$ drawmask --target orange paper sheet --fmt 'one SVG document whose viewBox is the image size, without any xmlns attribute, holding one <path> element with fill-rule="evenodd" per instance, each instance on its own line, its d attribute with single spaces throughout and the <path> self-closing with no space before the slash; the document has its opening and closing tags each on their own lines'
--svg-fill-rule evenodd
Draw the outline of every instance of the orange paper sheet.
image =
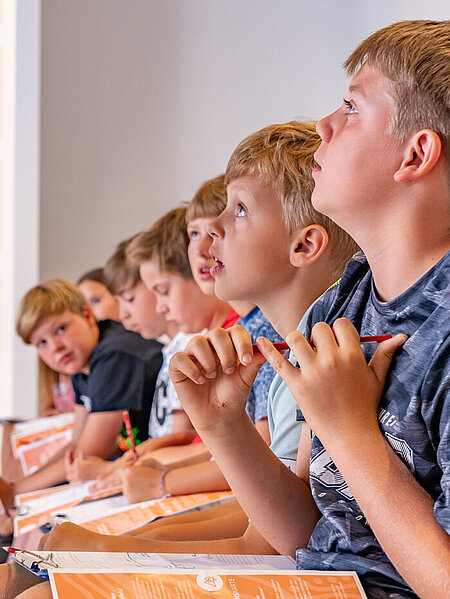
<svg viewBox="0 0 450 599">
<path fill-rule="evenodd" d="M 234 495 L 230 492 L 213 492 L 211 493 L 200 493 L 167 498 L 154 501 L 131 505 L 123 510 L 119 512 L 96 519 L 79 523 L 81 526 L 89 530 L 103 534 L 118 534 L 135 528 L 153 520 L 158 517 L 172 514 L 213 502 L 226 499 Z"/>
<path fill-rule="evenodd" d="M 356 574 L 351 572 L 334 572 L 280 571 L 247 573 L 208 571 L 198 572 L 194 574 L 178 573 L 162 573 L 71 572 L 54 570 L 51 574 L 52 591 L 54 599 L 77 599 L 81 596 L 91 599 L 194 599 L 302 599 L 359 599 L 366 598 Z"/>
</svg>

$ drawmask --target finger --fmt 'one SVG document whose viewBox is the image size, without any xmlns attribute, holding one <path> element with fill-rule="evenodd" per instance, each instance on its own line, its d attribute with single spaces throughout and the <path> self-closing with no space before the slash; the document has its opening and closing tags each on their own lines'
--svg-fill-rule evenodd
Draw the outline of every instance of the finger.
<svg viewBox="0 0 450 599">
<path fill-rule="evenodd" d="M 354 345 L 358 345 L 360 348 L 360 340 L 359 333 L 352 323 L 348 319 L 344 318 L 339 318 L 334 321 L 332 329 L 336 340 L 339 346 L 350 343 Z"/>
<path fill-rule="evenodd" d="M 290 382 L 294 382 L 294 378 L 297 380 L 300 373 L 296 367 L 292 364 L 274 347 L 272 343 L 263 337 L 258 338 L 256 343 L 261 353 L 274 369 L 283 379 L 289 387 Z"/>
<path fill-rule="evenodd" d="M 252 345 L 252 340 L 247 330 L 243 326 L 235 325 L 228 330 L 231 337 L 240 362 L 244 365 L 248 365 L 253 362 L 254 356 Z M 261 361 L 261 354 L 258 355 L 258 360 L 261 364 L 265 361 Z"/>
<path fill-rule="evenodd" d="M 230 330 L 226 330 L 221 328 L 217 328 L 208 332 L 205 336 L 208 340 L 211 348 L 215 355 L 220 366 L 225 374 L 232 374 L 236 368 L 238 360 L 238 354 L 232 338 L 230 334 Z"/>
<path fill-rule="evenodd" d="M 317 322 L 313 327 L 311 333 L 311 343 L 316 351 L 322 351 L 326 352 L 331 351 L 337 347 L 337 341 L 334 332 L 328 324 L 324 322 Z M 308 351 L 307 355 L 311 353 Z"/>
<path fill-rule="evenodd" d="M 83 451 L 78 451 L 75 455 L 74 463 L 75 462 L 79 463 L 81 462 L 85 459 L 85 455 Z"/>
<path fill-rule="evenodd" d="M 202 384 L 206 382 L 206 378 L 203 370 L 196 361 L 195 361 L 184 352 L 177 352 L 171 359 L 169 363 L 169 376 L 173 383 L 176 384 L 183 382 L 189 379 L 198 384 Z"/>
<path fill-rule="evenodd" d="M 384 383 L 386 377 L 394 355 L 397 349 L 403 345 L 408 338 L 408 336 L 404 334 L 397 334 L 392 338 L 380 343 L 375 352 L 375 353 L 369 363 L 369 365 L 380 383 Z"/>
</svg>

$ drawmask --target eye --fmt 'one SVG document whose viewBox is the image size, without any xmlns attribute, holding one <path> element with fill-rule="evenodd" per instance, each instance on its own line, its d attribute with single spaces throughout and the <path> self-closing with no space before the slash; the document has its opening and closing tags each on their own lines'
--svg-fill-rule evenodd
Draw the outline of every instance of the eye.
<svg viewBox="0 0 450 599">
<path fill-rule="evenodd" d="M 354 105 L 350 100 L 346 100 L 344 97 L 343 102 L 347 112 L 347 114 L 357 114 L 358 112 L 357 108 Z"/>
<path fill-rule="evenodd" d="M 157 288 L 153 290 L 157 296 L 162 297 L 167 296 L 168 294 L 169 289 L 167 288 Z"/>
<path fill-rule="evenodd" d="M 92 297 L 90 301 L 90 302 L 92 305 L 96 305 L 100 303 L 101 299 L 100 297 Z"/>
<path fill-rule="evenodd" d="M 64 333 L 67 327 L 67 325 L 65 324 L 58 326 L 55 333 L 59 335 Z"/>
<path fill-rule="evenodd" d="M 241 204 L 238 204 L 236 208 L 235 215 L 237 217 L 242 217 L 247 215 L 247 211 L 245 207 Z"/>
<path fill-rule="evenodd" d="M 188 236 L 190 240 L 195 240 L 199 238 L 200 237 L 200 233 L 198 231 L 194 230 L 190 230 L 189 232 L 188 230 Z"/>
<path fill-rule="evenodd" d="M 131 304 L 132 302 L 133 304 L 134 299 L 135 299 L 133 295 L 129 295 L 131 296 L 123 296 L 124 301 Z"/>
<path fill-rule="evenodd" d="M 46 341 L 44 339 L 40 339 L 42 340 L 39 340 L 34 344 L 36 348 L 41 349 L 39 348 L 44 348 L 46 344 Z"/>
</svg>

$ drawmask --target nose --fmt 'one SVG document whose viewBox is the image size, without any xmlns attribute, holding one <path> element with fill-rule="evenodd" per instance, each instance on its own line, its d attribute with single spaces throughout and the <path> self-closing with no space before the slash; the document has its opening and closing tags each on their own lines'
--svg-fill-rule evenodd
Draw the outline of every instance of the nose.
<svg viewBox="0 0 450 599">
<path fill-rule="evenodd" d="M 199 255 L 205 258 L 210 258 L 209 252 L 209 248 L 211 247 L 212 242 L 212 238 L 209 234 L 205 233 L 201 238 L 199 243 L 198 246 L 198 251 Z"/>
<path fill-rule="evenodd" d="M 223 235 L 223 229 L 222 225 L 221 220 L 222 215 L 219 215 L 210 222 L 207 227 L 207 232 L 210 237 L 213 241 L 216 238 L 221 238 Z"/>
<path fill-rule="evenodd" d="M 332 136 L 333 131 L 332 122 L 333 113 L 323 118 L 317 122 L 316 129 L 323 142 L 328 143 Z"/>
<path fill-rule="evenodd" d="M 168 312 L 168 308 L 166 302 L 160 296 L 156 296 L 156 304 L 155 309 L 156 313 L 161 314 L 167 314 Z"/>
<path fill-rule="evenodd" d="M 124 303 L 123 301 L 119 301 L 119 317 L 120 321 L 125 322 L 130 315 L 130 312 L 128 308 Z"/>
<path fill-rule="evenodd" d="M 47 340 L 47 344 L 50 350 L 54 353 L 60 350 L 64 347 L 64 343 L 60 337 L 55 335 L 56 336 L 52 336 Z"/>
</svg>

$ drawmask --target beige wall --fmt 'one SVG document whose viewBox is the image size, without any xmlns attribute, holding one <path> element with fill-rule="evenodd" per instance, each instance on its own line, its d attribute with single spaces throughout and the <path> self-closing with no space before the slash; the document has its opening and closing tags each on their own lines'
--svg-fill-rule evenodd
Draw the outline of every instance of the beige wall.
<svg viewBox="0 0 450 599">
<path fill-rule="evenodd" d="M 104 262 L 117 242 L 141 229 L 179 201 L 187 200 L 202 181 L 223 171 L 230 152 L 242 137 L 261 126 L 302 116 L 318 117 L 338 105 L 344 93 L 345 79 L 340 64 L 361 39 L 379 27 L 399 18 L 430 17 L 444 18 L 449 10 L 446 1 L 380 0 L 373 2 L 324 0 L 317 2 L 292 0 L 43 0 L 42 25 L 42 73 L 40 277 L 61 276 L 74 279 L 83 271 Z"/>
</svg>

